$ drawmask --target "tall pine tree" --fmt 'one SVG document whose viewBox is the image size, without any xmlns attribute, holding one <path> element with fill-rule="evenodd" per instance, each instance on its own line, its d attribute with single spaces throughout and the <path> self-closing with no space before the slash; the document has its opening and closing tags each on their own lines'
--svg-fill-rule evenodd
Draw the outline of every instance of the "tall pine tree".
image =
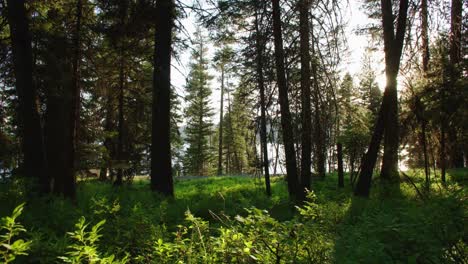
<svg viewBox="0 0 468 264">
<path fill-rule="evenodd" d="M 205 45 L 206 41 L 200 28 L 196 28 L 194 44 L 195 48 L 192 54 L 192 62 L 190 66 L 190 71 L 186 87 L 187 94 L 185 98 L 188 105 L 184 112 L 187 119 L 186 136 L 186 142 L 188 145 L 184 160 L 184 169 L 187 174 L 198 175 L 208 175 L 213 152 L 209 144 L 209 138 L 213 130 L 213 124 L 211 119 L 214 113 L 212 108 L 210 98 L 212 92 L 209 86 L 209 80 L 213 77 L 208 74 L 207 49 Z"/>
</svg>

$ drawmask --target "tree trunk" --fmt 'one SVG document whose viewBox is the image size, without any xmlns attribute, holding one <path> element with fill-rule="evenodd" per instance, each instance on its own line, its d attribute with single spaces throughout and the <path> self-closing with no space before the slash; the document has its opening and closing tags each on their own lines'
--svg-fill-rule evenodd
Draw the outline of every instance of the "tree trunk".
<svg viewBox="0 0 468 264">
<path fill-rule="evenodd" d="M 19 116 L 21 128 L 22 144 L 22 150 L 24 157 L 23 165 L 25 177 L 37 177 L 39 182 L 41 192 L 46 193 L 50 191 L 50 182 L 46 170 L 46 166 L 45 151 L 42 131 L 36 98 L 36 90 L 33 84 L 33 59 L 31 41 L 27 15 L 24 0 L 7 0 L 8 12 L 8 20 L 12 47 L 13 65 L 16 81 L 16 90 L 19 102 Z"/>
<path fill-rule="evenodd" d="M 217 171 L 218 176 L 221 176 L 223 172 L 222 167 L 222 160 L 223 140 L 223 117 L 224 89 L 224 65 L 221 65 L 221 88 L 220 109 L 220 113 L 219 130 L 219 134 L 218 155 L 218 173 Z"/>
<path fill-rule="evenodd" d="M 295 198 L 298 194 L 298 187 L 297 168 L 294 145 L 293 132 L 291 122 L 291 118 L 288 95 L 288 89 L 285 75 L 284 56 L 281 23 L 279 0 L 272 0 L 273 6 L 273 32 L 274 38 L 275 58 L 276 70 L 279 94 L 279 99 L 281 115 L 281 121 L 282 129 L 286 160 L 286 166 L 288 186 L 288 191 L 291 198 Z"/>
<path fill-rule="evenodd" d="M 420 136 L 421 138 L 421 142 L 423 146 L 424 161 L 425 177 L 426 183 L 429 187 L 430 174 L 429 167 L 429 160 L 427 148 L 426 133 L 426 123 L 428 123 L 424 120 L 422 120 L 421 123 L 421 132 Z"/>
<path fill-rule="evenodd" d="M 430 52 L 429 48 L 428 25 L 428 0 L 421 0 L 421 25 L 422 45 L 422 49 L 423 57 L 422 55 L 423 63 L 423 73 L 426 78 L 429 68 Z M 420 141 L 423 147 L 424 163 L 426 185 L 429 186 L 429 181 L 430 175 L 428 155 L 426 137 L 426 128 L 427 122 L 424 116 L 424 112 L 423 106 L 420 101 L 419 97 L 417 97 L 416 100 L 417 107 L 416 111 L 418 120 L 421 126 Z"/>
<path fill-rule="evenodd" d="M 429 47 L 428 26 L 428 0 L 421 0 L 421 27 L 422 47 L 422 51 L 423 55 L 422 57 L 423 71 L 425 75 L 428 72 L 429 68 L 429 64 L 430 56 Z"/>
<path fill-rule="evenodd" d="M 355 195 L 367 197 L 369 196 L 372 175 L 379 149 L 382 136 L 385 134 L 384 145 L 384 153 L 381 172 L 381 177 L 386 180 L 399 182 L 398 175 L 398 149 L 399 145 L 398 130 L 398 109 L 397 86 L 397 76 L 399 71 L 400 61 L 405 36 L 408 4 L 408 0 L 400 0 L 399 12 L 396 33 L 394 30 L 392 4 L 392 0 L 381 0 L 382 18 L 384 37 L 384 46 L 386 69 L 385 68 L 387 82 L 376 126 L 375 127 L 368 150 L 363 159 L 360 170 L 361 170 L 355 191 Z"/>
<path fill-rule="evenodd" d="M 120 37 L 119 58 L 119 85 L 118 108 L 118 124 L 117 153 L 118 164 L 117 173 L 117 177 L 114 183 L 115 186 L 120 186 L 123 182 L 123 169 L 122 167 L 124 158 L 123 155 L 124 134 L 124 102 L 125 76 L 125 53 L 124 55 L 125 47 L 125 40 L 126 36 L 125 21 L 126 19 L 128 6 L 127 0 L 121 0 L 119 8 L 120 8 L 119 39 Z"/>
<path fill-rule="evenodd" d="M 444 184 L 446 181 L 446 169 L 447 165 L 446 154 L 446 134 L 445 130 L 446 126 L 445 122 L 441 122 L 443 123 L 440 129 L 441 129 L 440 134 L 441 132 L 441 141 L 440 139 L 441 145 L 440 157 L 441 161 L 440 167 L 441 169 L 441 179 Z"/>
<path fill-rule="evenodd" d="M 311 122 L 312 124 L 311 115 L 311 103 L 310 99 L 311 95 L 310 86 L 310 56 L 309 49 L 310 51 L 309 42 L 309 0 L 300 0 L 299 4 L 300 20 L 300 36 L 301 70 L 301 103 L 302 113 L 301 117 L 302 125 L 301 141 L 302 146 L 301 151 L 301 182 L 303 195 L 302 199 L 305 200 L 306 196 L 306 190 L 310 190 L 311 180 Z"/>
<path fill-rule="evenodd" d="M 49 53 L 45 56 L 44 60 L 46 71 L 44 75 L 45 86 L 47 87 L 45 92 L 47 105 L 46 114 L 45 132 L 48 170 L 51 178 L 54 179 L 53 193 L 69 198 L 74 200 L 76 193 L 75 180 L 71 165 L 72 161 L 72 143 L 72 133 L 70 133 L 71 125 L 71 113 L 72 109 L 71 102 L 72 84 L 69 79 L 72 74 L 72 63 L 68 60 L 67 43 L 66 37 L 59 34 L 49 36 L 50 42 L 47 43 L 50 47 Z"/>
<path fill-rule="evenodd" d="M 156 4 L 156 15 L 155 46 L 153 84 L 153 100 L 152 131 L 151 162 L 151 186 L 152 190 L 160 192 L 168 196 L 174 196 L 171 159 L 170 136 L 170 89 L 171 83 L 170 81 L 172 33 L 174 16 L 174 4 L 173 0 L 159 0 Z"/>
<path fill-rule="evenodd" d="M 103 144 L 106 150 L 105 156 L 103 156 L 101 171 L 100 176 L 100 180 L 107 180 L 107 171 L 109 171 L 111 181 L 113 181 L 112 175 L 113 175 L 111 166 L 110 168 L 111 161 L 114 157 L 113 143 L 109 135 L 113 128 L 112 127 L 113 110 L 112 107 L 112 95 L 108 86 L 106 97 L 106 114 L 104 124 L 104 128 L 105 138 Z"/>
<path fill-rule="evenodd" d="M 72 76 L 70 104 L 71 109 L 70 113 L 69 128 L 69 142 L 68 142 L 70 161 L 69 168 L 66 176 L 73 185 L 67 187 L 74 189 L 76 168 L 75 166 L 76 162 L 76 152 L 78 140 L 78 130 L 80 118 L 80 79 L 81 41 L 81 31 L 82 9 L 82 0 L 77 0 L 76 7 L 76 16 L 75 35 L 73 41 L 74 57 L 72 63 L 72 69 L 73 71 Z M 70 191 L 74 193 L 73 189 L 68 191 Z"/>
<path fill-rule="evenodd" d="M 256 42 L 256 56 L 257 62 L 256 66 L 257 76 L 257 80 L 260 94 L 261 122 L 260 132 L 261 142 L 261 150 L 263 161 L 264 172 L 266 192 L 267 196 L 271 196 L 270 176 L 269 171 L 268 146 L 267 140 L 266 117 L 266 106 L 265 91 L 263 71 L 263 45 L 259 25 L 258 12 L 256 9 L 255 18 Z"/>
<path fill-rule="evenodd" d="M 399 130 L 398 119 L 398 106 L 397 83 L 397 77 L 400 65 L 400 60 L 402 52 L 406 28 L 407 13 L 408 7 L 408 0 L 400 0 L 396 34 L 394 31 L 392 4 L 392 0 L 381 0 L 382 16 L 382 22 L 384 34 L 384 46 L 386 67 L 385 71 L 387 80 L 385 94 L 388 98 L 388 104 L 384 116 L 384 153 L 382 162 L 381 177 L 385 180 L 399 182 L 398 167 Z"/>
<path fill-rule="evenodd" d="M 313 96 L 315 112 L 314 113 L 314 134 L 315 152 L 316 170 L 319 177 L 324 178 L 325 176 L 325 152 L 324 137 L 322 129 L 322 124 L 320 116 L 320 89 L 318 81 L 317 63 L 315 56 L 315 47 L 313 44 L 311 48 L 313 56 L 312 67 L 313 80 L 314 92 Z M 313 27 L 311 29 L 312 33 L 312 37 L 314 36 Z"/>
<path fill-rule="evenodd" d="M 372 177 L 373 172 L 377 158 L 380 146 L 380 142 L 384 133 L 383 114 L 382 112 L 385 111 L 386 102 L 387 100 L 384 91 L 384 96 L 379 113 L 378 117 L 371 139 L 369 147 L 365 155 L 363 156 L 360 171 L 354 193 L 357 196 L 368 197 L 370 192 L 371 183 Z"/>
<path fill-rule="evenodd" d="M 460 76 L 461 49 L 462 43 L 461 39 L 462 23 L 462 6 L 463 8 L 462 0 L 452 0 L 451 13 L 451 23 L 450 46 L 450 85 L 451 93 L 454 93 L 456 88 L 456 84 Z M 450 166 L 455 168 L 464 166 L 464 162 L 462 144 L 458 140 L 457 130 L 458 124 L 451 123 L 448 128 L 447 135 L 450 143 L 448 147 L 449 147 Z"/>
<path fill-rule="evenodd" d="M 344 187 L 344 181 L 343 162 L 342 143 L 337 143 L 337 149 L 338 167 L 338 186 L 340 187 Z"/>
<path fill-rule="evenodd" d="M 123 170 L 122 166 L 123 160 L 123 141 L 124 125 L 123 127 L 124 119 L 123 105 L 124 103 L 124 82 L 125 84 L 124 75 L 124 66 L 123 51 L 121 51 L 120 57 L 121 57 L 119 65 L 119 85 L 118 108 L 118 128 L 117 151 L 117 157 L 119 165 L 117 169 L 117 177 L 114 185 L 118 186 L 122 185 L 123 181 Z"/>
</svg>

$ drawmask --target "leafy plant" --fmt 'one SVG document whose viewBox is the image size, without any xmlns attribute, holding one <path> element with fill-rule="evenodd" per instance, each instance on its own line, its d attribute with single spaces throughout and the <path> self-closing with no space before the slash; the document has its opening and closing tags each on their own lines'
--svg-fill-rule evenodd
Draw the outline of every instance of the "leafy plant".
<svg viewBox="0 0 468 264">
<path fill-rule="evenodd" d="M 15 239 L 18 235 L 27 231 L 21 224 L 16 221 L 21 214 L 24 208 L 24 203 L 16 207 L 13 211 L 12 215 L 1 218 L 0 223 L 0 231 L 2 232 L 0 235 L 0 254 L 1 258 L 5 263 L 9 263 L 15 260 L 17 256 L 24 255 L 28 255 L 27 251 L 30 247 L 31 241 L 26 241 L 22 239 Z"/>
<path fill-rule="evenodd" d="M 75 226 L 77 228 L 72 232 L 68 232 L 68 235 L 73 239 L 74 243 L 69 246 L 69 250 L 66 255 L 58 258 L 62 260 L 67 263 L 97 263 L 101 264 L 120 263 L 127 263 L 127 257 L 122 260 L 116 260 L 114 255 L 109 255 L 104 257 L 100 254 L 98 250 L 97 243 L 101 236 L 99 233 L 101 229 L 105 222 L 105 220 L 102 220 L 92 227 L 90 231 L 86 230 L 89 224 L 86 224 L 86 221 L 84 217 L 81 217 Z"/>
</svg>

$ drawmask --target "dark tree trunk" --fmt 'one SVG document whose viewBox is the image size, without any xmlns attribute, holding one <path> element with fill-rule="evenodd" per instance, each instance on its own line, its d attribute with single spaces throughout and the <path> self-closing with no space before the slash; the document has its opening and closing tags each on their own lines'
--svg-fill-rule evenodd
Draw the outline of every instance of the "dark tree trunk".
<svg viewBox="0 0 468 264">
<path fill-rule="evenodd" d="M 426 77 L 429 70 L 430 51 L 429 48 L 428 23 L 428 0 L 421 0 L 421 24 L 422 46 L 422 51 L 423 55 L 422 57 L 423 69 L 423 73 Z M 418 120 L 421 126 L 420 141 L 423 148 L 425 174 L 425 177 L 427 186 L 429 186 L 429 181 L 430 175 L 428 155 L 426 137 L 426 130 L 427 122 L 424 116 L 424 111 L 423 106 L 420 101 L 419 97 L 416 97 L 416 108 L 417 106 L 416 112 Z"/>
<path fill-rule="evenodd" d="M 70 133 L 71 123 L 71 113 L 72 109 L 71 102 L 72 84 L 69 79 L 72 74 L 71 61 L 67 59 L 68 54 L 66 37 L 58 34 L 50 37 L 50 42 L 47 44 L 50 46 L 48 55 L 44 59 L 47 71 L 44 79 L 47 87 L 46 92 L 47 106 L 45 123 L 47 159 L 48 169 L 50 177 L 54 180 L 53 193 L 69 198 L 74 200 L 76 193 L 75 184 L 75 180 L 71 165 L 72 161 L 71 157 L 72 137 L 72 133 Z"/>
<path fill-rule="evenodd" d="M 311 127 L 312 123 L 311 116 L 311 103 L 310 96 L 311 98 L 310 83 L 310 56 L 309 49 L 310 51 L 309 40 L 309 0 L 300 0 L 299 4 L 300 20 L 300 43 L 301 65 L 301 106 L 302 110 L 301 121 L 302 126 L 301 141 L 302 146 L 301 151 L 301 182 L 303 195 L 302 199 L 305 199 L 306 190 L 310 190 L 311 181 Z"/>
<path fill-rule="evenodd" d="M 124 65 L 123 52 L 119 55 L 121 56 L 120 63 L 119 68 L 120 66 L 119 73 L 119 85 L 118 108 L 118 127 L 117 150 L 117 157 L 119 165 L 117 169 L 117 177 L 114 185 L 118 186 L 122 185 L 123 181 L 123 171 L 122 167 L 123 163 L 123 148 L 124 118 L 123 106 L 124 102 L 124 85 L 125 81 L 124 78 Z"/>
<path fill-rule="evenodd" d="M 223 136 L 223 120 L 224 100 L 224 65 L 221 65 L 221 88 L 220 109 L 220 113 L 219 130 L 219 134 L 218 155 L 218 170 L 217 174 L 222 176 L 223 172 L 222 168 L 222 164 Z"/>
<path fill-rule="evenodd" d="M 158 0 L 156 6 L 156 17 L 155 44 L 154 66 L 153 85 L 153 104 L 152 127 L 151 164 L 151 186 L 152 190 L 157 191 L 169 196 L 174 196 L 171 160 L 170 135 L 170 70 L 172 34 L 174 9 L 174 4 L 173 0 Z"/>
<path fill-rule="evenodd" d="M 446 134 L 445 130 L 446 126 L 445 122 L 441 122 L 444 124 L 442 124 L 440 133 L 441 139 L 440 138 L 441 145 L 440 158 L 441 178 L 442 182 L 445 183 L 446 181 L 446 169 L 447 165 L 446 152 Z"/>
<path fill-rule="evenodd" d="M 451 23 L 450 46 L 450 85 L 451 93 L 455 92 L 457 82 L 460 77 L 461 48 L 462 44 L 461 38 L 462 26 L 462 9 L 463 5 L 462 0 L 452 0 L 451 13 Z M 450 167 L 464 167 L 464 162 L 462 144 L 458 140 L 457 130 L 458 124 L 451 123 L 448 128 L 447 135 L 450 143 L 449 146 Z"/>
<path fill-rule="evenodd" d="M 112 97 L 110 90 L 108 87 L 106 97 L 106 105 L 105 109 L 106 113 L 104 124 L 104 129 L 105 135 L 104 144 L 103 144 L 106 150 L 105 156 L 103 156 L 102 165 L 100 175 L 100 180 L 107 180 L 107 171 L 109 171 L 111 182 L 113 179 L 112 174 L 111 161 L 114 156 L 113 144 L 109 134 L 112 130 L 112 120 L 113 116 Z"/>
<path fill-rule="evenodd" d="M 462 19 L 462 0 L 452 0 L 451 13 L 451 23 L 450 46 L 450 59 L 451 65 L 456 67 L 461 61 L 461 41 Z"/>
<path fill-rule="evenodd" d="M 125 22 L 127 14 L 128 4 L 127 0 L 122 0 L 119 7 L 120 9 L 120 20 L 119 27 L 120 33 L 119 60 L 119 85 L 118 108 L 118 127 L 117 150 L 117 154 L 118 164 L 116 181 L 114 183 L 115 186 L 120 186 L 123 182 L 123 170 L 122 166 L 124 162 L 123 151 L 124 137 L 124 103 L 125 77 L 125 48 L 126 30 L 125 28 L 126 24 Z"/>
<path fill-rule="evenodd" d="M 50 176 L 53 180 L 53 192 L 58 195 L 63 194 L 65 189 L 65 178 L 63 174 L 66 170 L 64 165 L 68 165 L 67 161 L 63 152 L 65 144 L 64 132 L 62 127 L 64 123 L 65 119 L 61 101 L 61 96 L 57 95 L 55 91 L 50 91 L 58 88 L 49 83 L 48 85 L 47 100 L 47 109 L 45 115 L 45 143 L 46 143 L 48 171 Z"/>
<path fill-rule="evenodd" d="M 337 149 L 338 167 L 338 186 L 340 187 L 344 187 L 344 181 L 343 162 L 342 143 L 337 143 Z"/>
<path fill-rule="evenodd" d="M 387 82 L 385 91 L 388 98 L 388 105 L 384 113 L 384 150 L 381 173 L 381 177 L 385 180 L 399 182 L 398 165 L 399 131 L 398 118 L 397 76 L 399 71 L 400 61 L 405 36 L 408 4 L 408 0 L 400 0 L 397 30 L 395 34 L 394 29 L 392 5 L 392 0 L 381 0 L 383 29 L 384 33 L 384 45 L 386 68 L 386 74 Z"/>
<path fill-rule="evenodd" d="M 384 45 L 387 83 L 377 121 L 368 150 L 364 157 L 361 165 L 359 178 L 355 190 L 355 195 L 360 196 L 368 197 L 369 195 L 373 170 L 376 162 L 382 136 L 385 134 L 384 145 L 384 153 L 381 172 L 381 177 L 386 180 L 399 181 L 398 176 L 398 149 L 399 145 L 398 130 L 398 109 L 397 86 L 397 75 L 398 75 L 406 28 L 407 13 L 408 7 L 408 0 L 400 0 L 399 13 L 397 21 L 397 28 L 395 34 L 393 22 L 392 0 L 381 0 L 382 16 L 384 39 Z"/>
<path fill-rule="evenodd" d="M 283 46 L 279 0 L 272 0 L 273 6 L 273 28 L 276 70 L 279 94 L 279 99 L 281 115 L 281 121 L 282 129 L 286 160 L 286 166 L 288 186 L 288 191 L 291 198 L 295 198 L 299 194 L 298 189 L 297 167 L 295 154 L 293 134 L 293 129 L 291 123 L 291 117 L 289 105 L 287 81 L 285 77 L 284 54 Z"/>
<path fill-rule="evenodd" d="M 256 42 L 256 56 L 257 62 L 256 67 L 257 75 L 257 79 L 260 95 L 261 121 L 260 131 L 261 143 L 261 151 L 263 163 L 265 181 L 266 193 L 269 196 L 271 196 L 271 190 L 269 168 L 268 150 L 266 122 L 266 106 L 265 91 L 263 71 L 263 51 L 262 34 L 260 31 L 258 13 L 256 9 L 255 18 Z"/>
<path fill-rule="evenodd" d="M 363 156 L 360 171 L 354 193 L 357 196 L 368 197 L 370 192 L 371 183 L 372 177 L 373 172 L 377 158 L 380 146 L 380 142 L 382 138 L 384 131 L 383 116 L 382 112 L 385 111 L 386 99 L 387 97 L 384 95 L 376 124 L 374 128 L 369 147 L 365 155 Z"/>
<path fill-rule="evenodd" d="M 16 81 L 16 90 L 19 102 L 19 116 L 21 128 L 22 145 L 22 150 L 24 157 L 23 165 L 25 177 L 37 177 L 39 182 L 41 192 L 46 193 L 50 191 L 50 182 L 46 170 L 46 166 L 45 151 L 42 131 L 36 98 L 36 90 L 33 84 L 33 78 L 32 74 L 33 66 L 33 59 L 30 33 L 24 0 L 7 0 L 8 12 L 8 20 L 10 31 L 13 59 L 13 64 Z"/>
<path fill-rule="evenodd" d="M 320 89 L 318 81 L 318 75 L 317 64 L 315 54 L 315 47 L 313 44 L 311 48 L 313 56 L 312 66 L 313 82 L 314 91 L 313 98 L 313 102 L 315 110 L 314 115 L 314 134 L 315 154 L 316 170 L 319 177 L 324 178 L 325 176 L 325 164 L 326 160 L 325 155 L 325 146 L 324 142 L 325 138 L 323 134 L 322 126 L 322 122 L 320 116 Z M 312 37 L 314 36 L 313 27 L 311 29 L 312 33 Z"/>
<path fill-rule="evenodd" d="M 428 26 L 428 0 L 422 0 L 421 3 L 421 26 L 422 48 L 423 57 L 422 55 L 423 72 L 426 74 L 428 72 L 429 68 L 429 64 L 430 56 L 429 47 Z"/>
<path fill-rule="evenodd" d="M 72 66 L 73 71 L 72 76 L 70 104 L 71 109 L 70 113 L 69 128 L 69 140 L 68 145 L 70 154 L 70 161 L 67 178 L 75 185 L 76 161 L 76 154 L 78 139 L 78 130 L 80 118 L 80 105 L 81 100 L 80 95 L 80 73 L 81 47 L 81 31 L 82 9 L 82 0 L 77 0 L 76 7 L 76 18 L 75 33 L 73 41 L 73 46 L 74 52 Z M 74 187 L 68 186 L 74 189 Z"/>
<path fill-rule="evenodd" d="M 429 167 L 429 160 L 427 148 L 426 133 L 426 126 L 427 122 L 424 120 L 422 120 L 421 123 L 421 134 L 420 134 L 422 146 L 423 146 L 424 161 L 425 177 L 426 183 L 429 187 L 430 174 Z"/>
</svg>

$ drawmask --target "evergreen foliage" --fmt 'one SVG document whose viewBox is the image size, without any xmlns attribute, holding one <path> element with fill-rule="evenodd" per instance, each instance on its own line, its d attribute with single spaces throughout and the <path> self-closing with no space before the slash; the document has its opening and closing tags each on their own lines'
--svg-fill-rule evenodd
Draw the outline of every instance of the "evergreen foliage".
<svg viewBox="0 0 468 264">
<path fill-rule="evenodd" d="M 187 79 L 185 100 L 187 104 L 184 113 L 187 120 L 186 130 L 186 136 L 185 140 L 188 145 L 184 158 L 184 169 L 186 174 L 202 176 L 211 174 L 214 148 L 212 143 L 213 123 L 211 119 L 214 114 L 213 109 L 210 105 L 211 102 L 210 97 L 212 93 L 210 86 L 211 77 L 208 72 L 207 49 L 205 45 L 206 40 L 200 27 L 198 27 L 196 32 L 194 41 L 195 47 L 192 54 L 192 61 L 190 65 L 190 72 Z"/>
</svg>

